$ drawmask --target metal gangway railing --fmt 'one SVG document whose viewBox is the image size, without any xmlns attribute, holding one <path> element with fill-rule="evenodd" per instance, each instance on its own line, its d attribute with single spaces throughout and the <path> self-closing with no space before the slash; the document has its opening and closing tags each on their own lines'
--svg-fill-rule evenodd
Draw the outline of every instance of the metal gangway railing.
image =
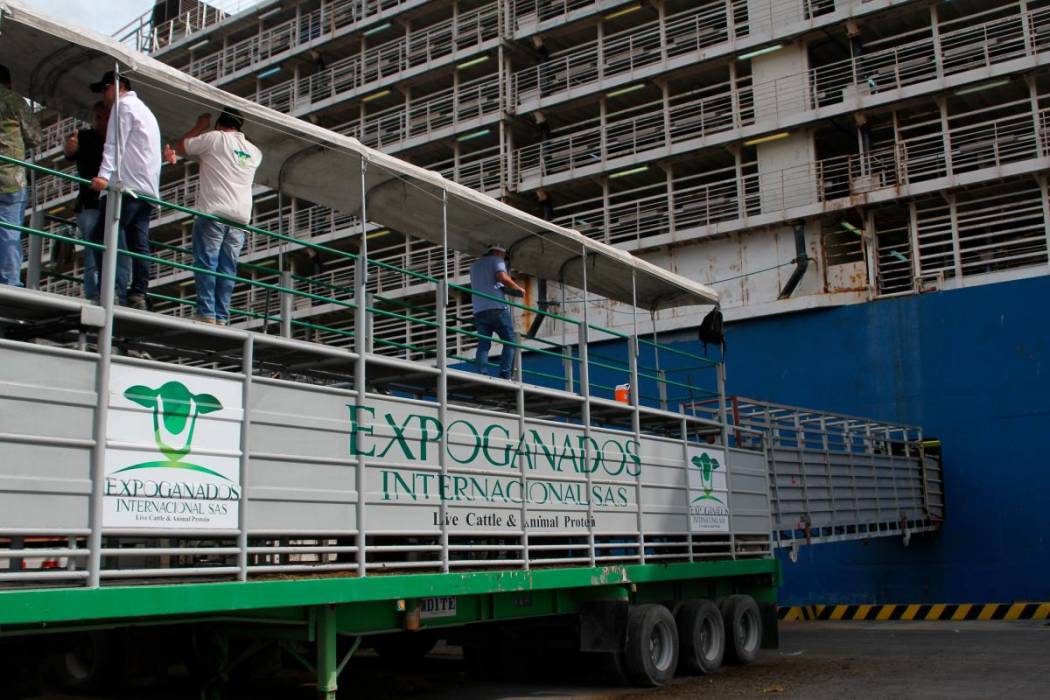
<svg viewBox="0 0 1050 700">
<path fill-rule="evenodd" d="M 944 517 L 944 486 L 939 451 L 931 455 L 928 448 L 939 443 L 925 441 L 920 427 L 731 396 L 727 398 L 730 441 L 740 447 L 765 445 L 769 469 L 775 546 L 789 548 L 794 559 L 801 544 L 899 536 L 907 544 L 914 533 L 937 530 Z M 697 416 L 716 416 L 720 407 L 706 399 L 684 407 Z"/>
</svg>

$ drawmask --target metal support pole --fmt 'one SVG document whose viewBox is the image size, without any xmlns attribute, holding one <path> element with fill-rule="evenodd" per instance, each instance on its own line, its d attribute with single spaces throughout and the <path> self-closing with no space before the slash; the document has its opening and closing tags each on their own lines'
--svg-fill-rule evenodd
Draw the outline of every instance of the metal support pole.
<svg viewBox="0 0 1050 700">
<path fill-rule="evenodd" d="M 637 288 L 636 271 L 633 267 L 631 272 L 632 290 L 632 336 L 630 340 L 629 355 L 629 362 L 631 382 L 631 389 L 629 393 L 632 407 L 632 429 L 636 445 L 640 448 L 641 442 L 640 419 L 640 386 L 638 374 L 638 357 L 640 353 L 637 313 Z M 644 508 L 642 474 L 645 468 L 640 468 L 636 477 L 636 524 L 638 535 L 638 554 L 640 563 L 645 564 Z M 642 460 L 640 452 L 638 456 Z"/>
<path fill-rule="evenodd" d="M 336 693 L 338 685 L 338 673 L 336 607 L 331 605 L 317 607 L 315 616 L 316 624 L 316 634 L 317 656 L 316 667 L 318 699 L 323 700 L 336 700 Z"/>
<path fill-rule="evenodd" d="M 355 366 L 355 405 L 360 416 L 366 404 L 366 370 L 367 340 L 365 330 L 368 324 L 367 313 L 367 235 L 366 184 L 367 162 L 362 158 L 360 175 L 361 193 L 360 222 L 361 238 L 355 277 L 355 329 L 354 342 L 357 355 Z M 357 494 L 356 520 L 357 528 L 356 536 L 358 576 L 366 576 L 366 491 L 366 456 L 359 451 L 357 458 L 355 486 Z"/>
<path fill-rule="evenodd" d="M 437 285 L 436 313 L 437 335 L 437 366 L 439 370 L 437 381 L 438 418 L 441 429 L 439 437 L 439 464 L 441 485 L 445 484 L 448 472 L 447 444 L 449 439 L 448 432 L 447 389 L 448 385 L 447 366 L 447 305 L 448 301 L 447 250 L 448 230 L 447 217 L 448 195 L 447 190 L 442 191 L 442 263 L 444 276 Z M 447 506 L 443 488 L 438 488 L 442 572 L 448 573 L 450 569 L 449 558 L 449 537 L 447 515 Z"/>
<path fill-rule="evenodd" d="M 34 290 L 39 289 L 42 265 L 43 245 L 43 237 L 36 235 L 29 234 L 28 265 L 26 287 Z M 33 199 L 33 206 L 31 210 L 29 227 L 35 230 L 42 230 L 43 224 L 43 211 L 37 207 L 37 199 L 35 183 L 37 173 L 33 170 L 29 170 L 30 184 L 30 189 Z"/>
<path fill-rule="evenodd" d="M 667 390 L 667 385 L 665 379 L 665 375 L 660 365 L 658 336 L 655 316 L 655 312 L 651 312 L 651 317 L 654 351 L 654 366 L 657 378 L 657 387 L 660 405 L 660 409 L 665 411 L 668 409 Z"/>
<path fill-rule="evenodd" d="M 98 330 L 98 362 L 96 374 L 96 402 L 93 426 L 94 445 L 92 449 L 91 465 L 92 483 L 89 520 L 91 530 L 88 542 L 88 587 L 99 587 L 101 579 L 101 555 L 104 503 L 105 466 L 112 353 L 113 315 L 117 259 L 118 232 L 121 209 L 122 188 L 119 179 L 120 153 L 119 86 L 110 117 L 115 120 L 114 127 L 118 146 L 115 150 L 114 173 L 117 181 L 110 183 L 105 214 L 103 268 L 101 278 L 100 302 L 104 310 L 103 326 Z M 115 67 L 115 85 L 120 86 L 120 67 L 118 63 Z"/>
<path fill-rule="evenodd" d="M 287 338 L 292 338 L 292 315 L 293 297 L 291 293 L 287 291 L 282 291 L 280 301 L 280 336 Z M 280 285 L 284 290 L 288 290 L 292 289 L 293 281 L 291 269 L 282 269 L 280 275 Z"/>
<path fill-rule="evenodd" d="M 238 515 L 238 569 L 238 580 L 243 581 L 247 580 L 248 564 L 248 541 L 246 511 L 247 503 L 247 487 L 249 463 L 249 442 L 251 394 L 253 373 L 254 336 L 250 332 L 244 339 L 242 353 L 242 420 L 240 438 L 239 481 L 240 487 Z"/>
<path fill-rule="evenodd" d="M 575 389 L 574 374 L 574 365 L 572 357 L 572 351 L 567 342 L 567 334 L 568 324 L 562 320 L 562 353 L 568 353 L 568 357 L 563 358 L 563 365 L 565 377 L 565 390 L 570 393 L 573 393 Z M 560 311 L 564 316 L 566 313 L 566 286 L 563 281 L 560 282 L 561 292 L 561 302 Z"/>
<path fill-rule="evenodd" d="M 689 465 L 690 455 L 688 436 L 688 421 L 683 412 L 683 415 L 680 420 L 680 432 L 682 444 L 682 454 L 683 464 Z M 687 540 L 688 538 L 688 551 L 689 561 L 695 561 L 694 540 L 692 526 L 692 516 L 690 512 L 689 491 L 688 486 L 686 489 L 686 505 L 687 521 L 689 522 Z M 688 475 L 685 476 L 686 480 L 688 480 Z"/>
<path fill-rule="evenodd" d="M 588 352 L 589 322 L 588 318 L 587 259 L 587 250 L 585 245 L 582 250 L 582 288 L 584 303 L 582 303 L 582 323 L 579 328 L 579 341 L 581 364 L 580 372 L 581 392 L 583 399 L 581 410 L 584 432 L 584 447 L 582 456 L 587 485 L 588 546 L 590 566 L 596 566 L 593 499 L 589 496 L 592 492 L 591 451 L 590 446 L 592 441 L 591 432 L 590 390 Z"/>
</svg>

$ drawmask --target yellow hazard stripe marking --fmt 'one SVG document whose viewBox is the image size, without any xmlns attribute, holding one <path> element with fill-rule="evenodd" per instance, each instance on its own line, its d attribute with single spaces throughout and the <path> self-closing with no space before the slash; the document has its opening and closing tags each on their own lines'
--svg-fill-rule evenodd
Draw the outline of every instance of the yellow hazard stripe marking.
<svg viewBox="0 0 1050 700">
<path fill-rule="evenodd" d="M 1050 619 L 1050 602 L 1013 602 L 1015 603 L 952 604 L 818 605 L 783 607 L 780 611 L 780 618 L 787 621 L 823 620 L 832 621 L 851 620 L 904 621 L 923 620 L 930 621 L 949 620 L 953 621 L 976 620 L 984 621 L 997 620 L 1021 620 L 1025 619 L 1042 620 Z"/>
<path fill-rule="evenodd" d="M 1011 605 L 1004 617 L 1005 620 L 1019 620 L 1026 606 L 1024 603 L 1016 603 Z"/>
</svg>

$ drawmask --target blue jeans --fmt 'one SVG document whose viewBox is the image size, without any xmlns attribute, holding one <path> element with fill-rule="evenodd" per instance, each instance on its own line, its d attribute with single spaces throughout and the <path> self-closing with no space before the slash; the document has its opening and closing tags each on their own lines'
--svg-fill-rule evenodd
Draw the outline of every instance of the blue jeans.
<svg viewBox="0 0 1050 700">
<path fill-rule="evenodd" d="M 0 283 L 18 287 L 22 285 L 20 278 L 20 273 L 23 257 L 21 237 L 21 231 L 0 226 Z M 24 216 L 27 197 L 25 190 L 17 192 L 0 194 L 0 222 L 8 222 L 24 226 Z"/>
<path fill-rule="evenodd" d="M 516 352 L 516 348 L 508 343 L 516 343 L 516 336 L 511 315 L 508 308 L 502 309 L 491 309 L 475 313 L 474 318 L 477 333 L 482 336 L 489 336 L 478 339 L 477 349 L 475 361 L 477 372 L 481 374 L 487 374 L 486 370 L 491 342 L 490 338 L 495 335 L 499 337 L 502 342 L 502 351 L 500 359 L 500 369 L 499 376 L 505 379 L 510 379 Z"/>
<path fill-rule="evenodd" d="M 150 255 L 149 236 L 149 227 L 151 208 L 148 203 L 125 194 L 122 199 L 120 221 L 118 232 L 118 249 L 125 250 L 146 255 Z M 151 264 L 148 260 L 137 258 L 130 259 L 122 254 L 118 259 L 116 274 L 116 290 L 119 303 L 124 303 L 128 295 L 146 296 L 151 274 Z M 105 217 L 100 215 L 96 224 L 92 240 L 98 243 L 104 243 Z M 95 261 L 99 280 L 103 279 L 103 249 L 94 249 Z M 108 197 L 104 196 L 100 199 L 99 211 L 105 213 Z"/>
<path fill-rule="evenodd" d="M 97 299 L 99 295 L 99 284 L 98 273 L 93 249 L 85 247 L 84 256 L 83 282 L 84 294 L 87 299 Z M 76 213 L 76 221 L 80 236 L 82 240 L 91 241 L 101 213 L 99 209 L 83 209 Z"/>
<path fill-rule="evenodd" d="M 193 244 L 194 266 L 227 275 L 235 275 L 237 270 L 237 261 L 245 240 L 245 234 L 243 230 L 208 219 L 196 218 L 193 230 Z M 195 274 L 197 301 L 196 314 L 201 317 L 214 318 L 217 322 L 224 323 L 229 320 L 229 305 L 234 285 L 233 280 L 198 272 Z"/>
</svg>

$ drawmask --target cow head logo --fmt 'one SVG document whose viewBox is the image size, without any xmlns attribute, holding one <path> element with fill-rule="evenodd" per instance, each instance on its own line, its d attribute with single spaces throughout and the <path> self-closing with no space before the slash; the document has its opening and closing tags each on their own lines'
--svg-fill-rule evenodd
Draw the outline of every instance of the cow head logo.
<svg viewBox="0 0 1050 700">
<path fill-rule="evenodd" d="M 208 468 L 187 462 L 186 458 L 191 454 L 197 420 L 200 415 L 216 412 L 224 408 L 215 396 L 205 393 L 193 394 L 182 382 L 170 381 L 155 389 L 144 385 L 134 385 L 124 392 L 125 398 L 147 409 L 151 409 L 154 438 L 158 451 L 164 456 L 164 460 L 147 462 L 123 468 L 118 471 L 155 467 L 182 468 L 206 473 L 225 479 L 223 475 Z"/>
<path fill-rule="evenodd" d="M 692 465 L 699 470 L 701 482 L 702 494 L 693 500 L 694 503 L 698 501 L 707 500 L 712 500 L 719 503 L 723 503 L 719 498 L 714 495 L 714 472 L 719 469 L 721 465 L 717 459 L 704 452 L 700 455 L 691 457 Z"/>
</svg>

